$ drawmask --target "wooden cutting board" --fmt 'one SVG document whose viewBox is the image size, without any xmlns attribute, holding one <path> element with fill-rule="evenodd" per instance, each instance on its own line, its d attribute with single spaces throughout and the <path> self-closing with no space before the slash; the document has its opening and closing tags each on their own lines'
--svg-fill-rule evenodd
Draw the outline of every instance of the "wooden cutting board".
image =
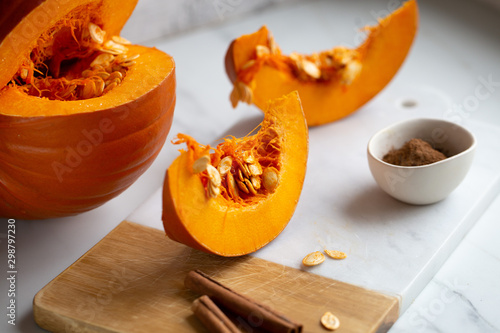
<svg viewBox="0 0 500 333">
<path fill-rule="evenodd" d="M 190 309 L 191 302 L 199 296 L 184 288 L 183 281 L 189 270 L 199 269 L 231 288 L 279 311 L 304 325 L 304 332 L 326 332 L 319 323 L 320 316 L 328 310 L 337 315 L 342 325 L 336 332 L 386 332 L 398 318 L 399 300 L 389 296 L 250 256 L 227 258 L 206 254 L 169 240 L 162 231 L 130 222 L 124 221 L 78 260 L 38 292 L 34 299 L 34 317 L 39 327 L 55 332 L 206 332 Z M 243 332 L 258 332 L 248 323 L 240 322 Z"/>
</svg>

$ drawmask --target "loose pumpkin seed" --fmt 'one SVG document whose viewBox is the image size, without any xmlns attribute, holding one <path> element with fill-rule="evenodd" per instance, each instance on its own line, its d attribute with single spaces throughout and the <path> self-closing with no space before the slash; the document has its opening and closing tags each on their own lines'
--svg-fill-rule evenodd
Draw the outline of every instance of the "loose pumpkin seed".
<svg viewBox="0 0 500 333">
<path fill-rule="evenodd" d="M 330 257 L 334 259 L 340 260 L 343 259 L 344 259 L 348 256 L 343 252 L 335 250 L 324 250 L 325 253 Z"/>
<path fill-rule="evenodd" d="M 338 329 L 340 326 L 340 322 L 338 318 L 330 312 L 327 312 L 322 316 L 320 321 L 324 328 L 325 328 L 332 331 Z"/>
<path fill-rule="evenodd" d="M 318 250 L 307 255 L 302 261 L 303 265 L 306 266 L 314 266 L 320 264 L 325 261 L 325 256 L 320 252 Z"/>
</svg>

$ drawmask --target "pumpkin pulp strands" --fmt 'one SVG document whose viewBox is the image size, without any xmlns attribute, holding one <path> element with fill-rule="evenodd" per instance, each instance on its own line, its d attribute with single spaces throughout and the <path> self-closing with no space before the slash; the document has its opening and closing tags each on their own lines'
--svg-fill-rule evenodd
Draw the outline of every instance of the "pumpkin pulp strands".
<svg viewBox="0 0 500 333">
<path fill-rule="evenodd" d="M 9 85 L 11 87 L 17 87 L 29 95 L 47 98 L 53 100 L 80 100 L 98 97 L 108 92 L 121 83 L 129 68 L 134 65 L 139 55 L 128 55 L 128 49 L 125 45 L 131 44 L 128 40 L 118 36 L 112 36 L 106 40 L 106 33 L 96 22 L 97 18 L 92 17 L 92 9 L 86 6 L 74 10 L 39 37 L 37 44 L 30 52 Z M 105 74 L 119 74 L 110 79 L 105 78 Z M 104 79 L 104 87 L 102 83 Z"/>
</svg>

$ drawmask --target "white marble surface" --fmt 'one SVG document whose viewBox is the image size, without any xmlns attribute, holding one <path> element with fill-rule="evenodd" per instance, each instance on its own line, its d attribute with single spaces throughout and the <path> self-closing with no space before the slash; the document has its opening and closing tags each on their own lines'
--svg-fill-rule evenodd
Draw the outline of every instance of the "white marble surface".
<svg viewBox="0 0 500 333">
<path fill-rule="evenodd" d="M 284 51 L 310 52 L 341 43 L 351 45 L 360 38 L 357 28 L 374 20 L 374 14 L 382 12 L 388 7 L 388 1 L 322 1 L 276 8 L 210 29 L 196 31 L 155 43 L 160 48 L 172 54 L 176 60 L 178 80 L 178 102 L 173 126 L 168 139 L 178 132 L 189 132 L 202 142 L 211 142 L 227 133 L 242 133 L 259 121 L 260 113 L 251 107 L 244 106 L 232 111 L 228 101 L 230 86 L 223 70 L 222 59 L 229 41 L 236 36 L 253 31 L 263 24 L 268 24 Z M 477 107 L 468 107 L 482 78 L 500 82 L 500 68 L 497 61 L 500 51 L 500 30 L 497 13 L 484 6 L 467 1 L 459 2 L 446 0 L 441 2 L 420 1 L 422 11 L 420 32 L 410 56 L 395 80 L 374 100 L 354 116 L 361 119 L 368 113 L 385 112 L 376 108 L 382 105 L 396 105 L 398 99 L 426 96 L 447 108 L 438 115 L 473 127 L 486 123 L 500 127 L 500 86 L 494 85 L 488 98 L 480 100 Z M 497 313 L 500 305 L 498 279 L 500 275 L 499 245 L 495 238 L 499 230 L 498 221 L 500 202 L 498 198 L 485 216 L 484 215 L 418 298 L 395 325 L 393 331 L 483 332 L 500 330 Z M 154 164 L 140 180 L 120 196 L 94 211 L 75 217 L 44 221 L 17 221 L 17 261 L 18 265 L 17 288 L 17 326 L 8 325 L 4 314 L 0 324 L 0 332 L 39 332 L 32 318 L 31 301 L 37 291 L 103 237 L 161 185 L 164 172 L 177 153 L 176 148 L 167 144 Z M 447 215 L 464 208 L 451 205 L 454 200 L 460 201 L 461 193 L 457 192 L 439 206 Z M 489 180 L 486 185 L 492 194 L 499 179 L 476 172 L 481 181 Z M 342 130 L 342 122 L 315 129 L 313 136 L 329 130 Z M 386 197 L 374 195 L 377 189 L 373 183 L 368 188 L 368 196 L 376 197 L 375 203 L 388 202 Z M 366 167 L 366 172 L 352 184 L 367 184 L 371 180 Z M 7 288 L 6 279 L 1 279 L 0 293 L 3 304 Z M 2 221 L 0 235 L 3 248 L 7 224 Z M 367 138 L 372 134 L 362 130 L 370 124 L 365 124 L 356 130 Z M 357 200 L 364 209 L 373 209 L 369 201 Z M 336 197 L 332 197 L 332 209 L 340 207 Z M 362 211 L 353 205 L 350 210 L 359 216 Z M 6 262 L 6 251 L 0 253 L 1 262 Z M 463 216 L 457 223 L 465 219 L 474 220 L 473 216 Z M 364 155 L 364 145 L 355 153 Z M 477 167 L 488 171 L 488 166 L 481 164 Z M 311 155 L 316 148 L 311 139 Z M 309 172 L 306 181 L 314 180 Z M 482 134 L 495 133 L 486 129 Z M 422 221 L 427 224 L 440 221 Z M 448 292 L 449 284 L 454 291 Z M 301 22 L 293 26 L 292 21 Z M 442 265 L 437 261 L 436 268 Z"/>
</svg>

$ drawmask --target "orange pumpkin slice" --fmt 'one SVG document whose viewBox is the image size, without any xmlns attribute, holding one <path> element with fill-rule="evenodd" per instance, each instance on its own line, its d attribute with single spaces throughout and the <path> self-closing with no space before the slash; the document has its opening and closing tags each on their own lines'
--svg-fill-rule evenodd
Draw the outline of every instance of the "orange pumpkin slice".
<svg viewBox="0 0 500 333">
<path fill-rule="evenodd" d="M 180 134 L 177 143 L 186 143 L 187 147 L 167 170 L 163 193 L 163 224 L 167 235 L 172 239 L 203 251 L 224 256 L 237 256 L 253 252 L 270 242 L 283 230 L 292 217 L 300 195 L 305 175 L 308 149 L 308 132 L 298 95 L 294 92 L 284 97 L 271 101 L 266 109 L 264 119 L 257 133 L 241 138 L 228 137 L 215 148 L 200 145 L 191 137 Z"/>
<path fill-rule="evenodd" d="M 366 40 L 356 49 L 341 47 L 309 55 L 293 53 L 287 56 L 282 54 L 266 26 L 254 33 L 237 38 L 230 45 L 225 58 L 226 71 L 234 86 L 231 98 L 234 107 L 240 101 L 253 103 L 262 109 L 268 100 L 295 90 L 299 91 L 308 125 L 312 126 L 319 125 L 337 120 L 354 112 L 376 95 L 389 83 L 400 67 L 408 54 L 416 33 L 418 24 L 418 9 L 416 0 L 410 0 L 387 17 L 379 20 L 379 25 L 364 28 L 368 33 Z"/>
<path fill-rule="evenodd" d="M 81 0 L 69 1 L 48 0 L 44 1 L 12 1 L 2 7 L 6 10 L 0 14 L 0 128 L 0 217 L 36 219 L 73 215 L 96 208 L 124 191 L 149 167 L 161 149 L 171 125 L 175 103 L 175 66 L 172 58 L 159 50 L 131 44 L 118 35 L 136 4 L 137 0 Z"/>
</svg>

